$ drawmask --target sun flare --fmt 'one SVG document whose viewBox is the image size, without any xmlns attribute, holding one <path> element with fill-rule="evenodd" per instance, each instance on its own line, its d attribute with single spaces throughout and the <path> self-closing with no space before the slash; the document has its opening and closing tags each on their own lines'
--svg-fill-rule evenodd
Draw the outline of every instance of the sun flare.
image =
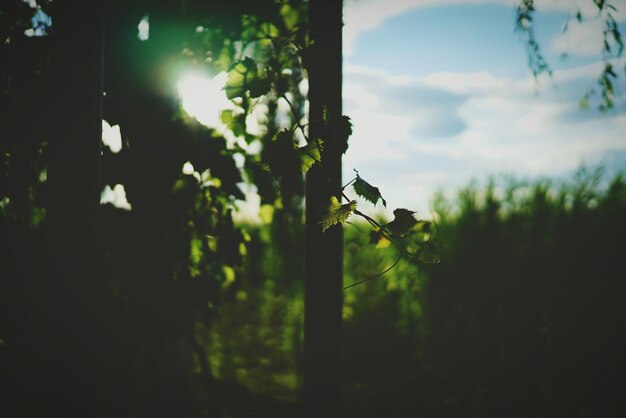
<svg viewBox="0 0 626 418">
<path fill-rule="evenodd" d="M 184 76 L 178 81 L 177 86 L 178 93 L 181 100 L 181 104 L 186 113 L 195 118 L 204 125 L 211 128 L 216 128 L 220 120 L 220 114 L 223 110 L 230 109 L 234 109 L 233 105 L 227 97 L 223 89 L 228 77 L 227 72 L 221 72 L 214 77 L 210 78 L 199 74 L 188 74 Z"/>
</svg>

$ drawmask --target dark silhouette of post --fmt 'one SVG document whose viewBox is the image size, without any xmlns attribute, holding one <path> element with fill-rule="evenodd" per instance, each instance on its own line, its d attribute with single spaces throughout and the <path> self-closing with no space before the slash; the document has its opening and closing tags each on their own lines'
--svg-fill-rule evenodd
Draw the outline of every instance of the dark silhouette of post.
<svg viewBox="0 0 626 418">
<path fill-rule="evenodd" d="M 94 417 L 106 414 L 99 399 L 106 397 L 101 371 L 104 367 L 107 339 L 102 336 L 104 314 L 100 308 L 107 290 L 98 278 L 96 239 L 97 215 L 99 204 L 99 166 L 102 118 L 103 30 L 102 1 L 85 2 L 76 0 L 64 0 L 52 4 L 53 25 L 50 34 L 53 47 L 53 81 L 49 103 L 43 111 L 50 119 L 46 216 L 46 240 L 48 272 L 43 289 L 46 312 L 42 315 L 45 323 L 44 336 L 41 347 L 45 367 L 42 400 L 46 415 Z"/>
<path fill-rule="evenodd" d="M 341 385 L 340 376 L 342 291 L 343 233 L 341 226 L 334 226 L 323 233 L 320 222 L 329 204 L 332 194 L 340 199 L 341 175 L 341 148 L 332 138 L 324 138 L 324 148 L 322 153 L 323 169 L 317 163 L 307 174 L 306 186 L 305 320 L 303 378 L 304 416 L 322 418 L 339 417 L 341 408 Z M 310 128 L 310 138 L 322 137 L 320 124 L 325 108 L 328 121 L 340 117 L 342 112 L 342 1 L 332 0 L 312 0 L 309 4 L 309 30 L 313 45 L 305 63 L 309 72 Z"/>
</svg>

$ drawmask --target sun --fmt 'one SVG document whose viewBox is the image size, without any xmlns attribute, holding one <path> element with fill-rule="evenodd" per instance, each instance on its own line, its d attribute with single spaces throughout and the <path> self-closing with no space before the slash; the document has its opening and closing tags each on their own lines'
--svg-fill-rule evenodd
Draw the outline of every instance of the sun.
<svg viewBox="0 0 626 418">
<path fill-rule="evenodd" d="M 227 97 L 223 89 L 228 77 L 227 72 L 221 72 L 212 78 L 201 74 L 193 73 L 184 75 L 177 83 L 177 89 L 181 102 L 182 107 L 187 114 L 195 118 L 202 124 L 211 128 L 217 128 L 220 122 L 220 114 L 223 110 L 232 109 L 235 107 Z"/>
</svg>

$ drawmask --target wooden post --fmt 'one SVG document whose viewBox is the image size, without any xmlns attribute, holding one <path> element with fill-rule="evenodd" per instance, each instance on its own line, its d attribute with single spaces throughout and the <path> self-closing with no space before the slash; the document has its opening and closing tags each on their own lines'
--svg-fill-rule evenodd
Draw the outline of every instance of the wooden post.
<svg viewBox="0 0 626 418">
<path fill-rule="evenodd" d="M 323 233 L 320 222 L 329 204 L 332 194 L 340 199 L 341 173 L 341 149 L 331 138 L 325 138 L 323 154 L 324 170 L 316 165 L 308 172 L 306 183 L 305 313 L 303 379 L 304 413 L 305 417 L 326 418 L 338 418 L 341 410 L 341 331 L 342 309 L 343 233 L 341 226 L 334 226 Z M 328 119 L 338 118 L 342 112 L 342 0 L 312 0 L 309 4 L 309 32 L 314 45 L 308 58 L 310 115 L 310 135 L 312 139 L 321 135 L 320 126 L 316 122 L 321 121 L 324 108 Z"/>
</svg>

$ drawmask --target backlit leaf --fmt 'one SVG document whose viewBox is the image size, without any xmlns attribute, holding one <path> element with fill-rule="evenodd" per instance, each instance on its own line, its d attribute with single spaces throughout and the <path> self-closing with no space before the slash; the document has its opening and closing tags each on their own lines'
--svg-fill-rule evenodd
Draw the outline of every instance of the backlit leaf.
<svg viewBox="0 0 626 418">
<path fill-rule="evenodd" d="M 247 90 L 251 90 L 251 93 L 258 94 L 258 93 L 265 94 L 269 89 L 269 82 L 267 82 L 260 80 L 256 63 L 251 58 L 247 57 L 243 60 L 238 62 L 228 73 L 228 79 L 223 89 L 229 99 L 243 96 Z M 267 91 L 263 90 L 267 88 Z"/>
<path fill-rule="evenodd" d="M 406 209 L 400 208 L 394 210 L 394 220 L 384 226 L 395 235 L 403 235 L 407 233 L 416 225 L 418 221 L 413 217 L 416 212 Z"/>
<path fill-rule="evenodd" d="M 250 82 L 247 86 L 250 92 L 250 97 L 255 98 L 266 94 L 270 91 L 271 87 L 271 81 L 267 78 L 258 78 L 260 79 L 255 79 Z"/>
<path fill-rule="evenodd" d="M 383 233 L 383 231 L 381 228 L 377 228 L 370 231 L 370 243 L 373 244 L 377 244 L 381 238 Z"/>
<path fill-rule="evenodd" d="M 263 22 L 260 27 L 260 31 L 259 35 L 263 37 L 266 37 L 275 38 L 279 36 L 279 29 L 273 24 L 269 22 Z"/>
<path fill-rule="evenodd" d="M 339 149 L 341 153 L 345 153 L 348 148 L 348 139 L 352 133 L 352 124 L 348 116 L 344 115 L 334 121 L 330 121 L 329 125 L 334 141 L 337 141 Z"/>
<path fill-rule="evenodd" d="M 332 195 L 330 205 L 328 209 L 328 213 L 322 220 L 322 228 L 323 232 L 332 226 L 338 224 L 344 224 L 356 208 L 357 203 L 353 200 L 346 204 L 341 204 L 338 199 Z"/>
<path fill-rule="evenodd" d="M 317 145 L 313 141 L 305 146 L 298 148 L 298 153 L 300 158 L 302 171 L 305 174 L 310 168 L 312 166 L 321 159 L 320 150 Z"/>
<path fill-rule="evenodd" d="M 357 172 L 357 177 L 353 184 L 353 188 L 356 193 L 360 196 L 367 200 L 376 205 L 379 199 L 380 199 L 386 208 L 386 202 L 382 196 L 379 189 L 377 187 L 373 186 L 361 178 Z"/>
<path fill-rule="evenodd" d="M 370 231 L 370 243 L 375 244 L 376 248 L 383 249 L 389 247 L 391 241 L 384 235 L 384 231 L 380 228 L 377 228 Z"/>
<path fill-rule="evenodd" d="M 286 176 L 291 176 L 299 171 L 298 156 L 298 151 L 296 147 L 295 140 L 292 132 L 288 130 L 282 130 L 273 140 L 266 143 L 261 154 L 262 163 L 266 166 L 275 178 L 280 178 Z"/>
</svg>

